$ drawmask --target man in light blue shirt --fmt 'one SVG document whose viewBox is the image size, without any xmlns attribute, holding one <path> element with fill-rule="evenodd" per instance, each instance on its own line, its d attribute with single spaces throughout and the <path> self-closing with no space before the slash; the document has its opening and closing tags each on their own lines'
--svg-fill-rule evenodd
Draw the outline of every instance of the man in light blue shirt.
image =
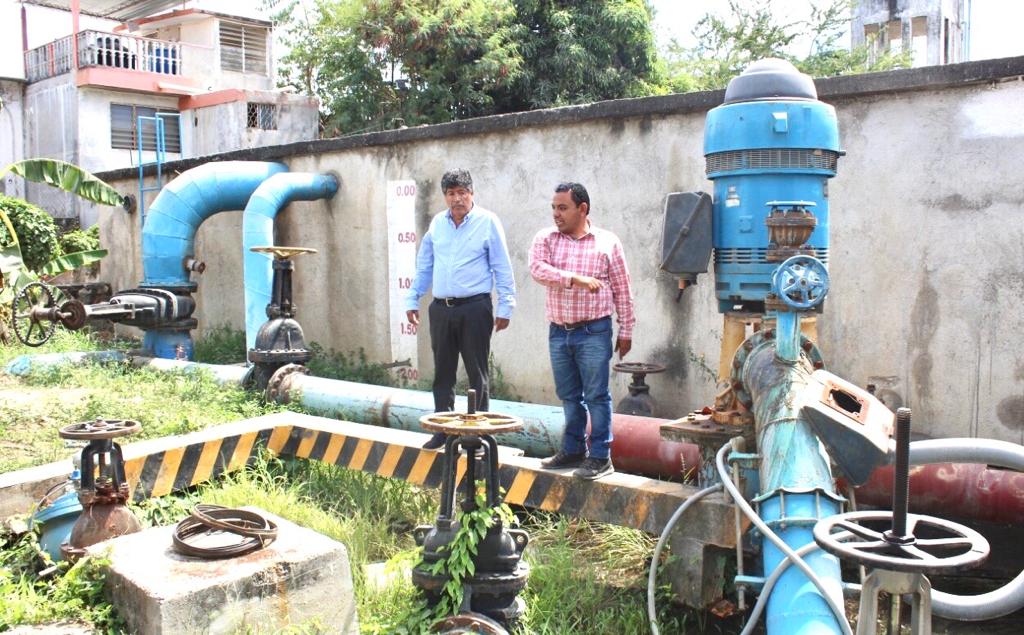
<svg viewBox="0 0 1024 635">
<path fill-rule="evenodd" d="M 466 169 L 446 171 L 440 183 L 448 208 L 434 217 L 418 248 L 416 277 L 406 298 L 407 319 L 414 326 L 419 325 L 419 299 L 432 289 L 434 299 L 429 306 L 430 331 L 435 367 L 433 391 L 436 412 L 453 411 L 458 360 L 461 354 L 471 386 L 477 393 L 477 410 L 488 411 L 488 363 L 491 333 L 507 328 L 515 303 L 515 283 L 503 229 L 499 219 L 494 213 L 474 204 L 472 177 Z M 429 449 L 440 448 L 445 442 L 445 435 L 437 432 L 423 447 Z M 497 311 L 492 308 L 491 288 L 497 289 Z"/>
</svg>

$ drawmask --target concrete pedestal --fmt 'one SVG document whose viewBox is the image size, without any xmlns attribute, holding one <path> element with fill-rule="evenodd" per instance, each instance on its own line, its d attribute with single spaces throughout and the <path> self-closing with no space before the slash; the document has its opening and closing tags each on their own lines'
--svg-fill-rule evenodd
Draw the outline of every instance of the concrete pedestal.
<svg viewBox="0 0 1024 635">
<path fill-rule="evenodd" d="M 261 513 L 278 524 L 278 538 L 268 547 L 239 557 L 216 560 L 203 560 L 178 554 L 172 547 L 173 526 L 153 528 L 98 544 L 89 549 L 90 553 L 107 553 L 111 566 L 107 581 L 107 591 L 115 608 L 127 620 L 130 632 L 151 635 L 185 634 L 274 633 L 290 625 L 304 625 L 313 632 L 358 634 L 358 625 L 350 564 L 346 547 L 337 541 L 254 508 L 246 508 Z"/>
</svg>

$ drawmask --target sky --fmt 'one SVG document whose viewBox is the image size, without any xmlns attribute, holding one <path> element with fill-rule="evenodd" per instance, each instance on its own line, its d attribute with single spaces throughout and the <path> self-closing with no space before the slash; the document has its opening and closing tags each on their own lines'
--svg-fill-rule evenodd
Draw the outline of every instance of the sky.
<svg viewBox="0 0 1024 635">
<path fill-rule="evenodd" d="M 1017 0 L 966 0 L 971 8 L 972 20 L 969 59 L 975 60 L 1024 55 L 1024 39 L 1018 35 L 1019 26 L 1024 23 L 1024 3 Z M 694 45 L 692 31 L 698 20 L 710 11 L 724 16 L 728 10 L 728 0 L 650 0 L 655 10 L 654 25 L 660 46 L 665 46 L 673 38 L 686 47 Z M 21 77 L 21 30 L 20 7 L 18 0 L 0 0 L 0 77 Z M 37 46 L 70 33 L 70 17 L 65 13 L 51 11 L 32 6 L 29 11 L 30 47 Z M 236 0 L 199 0 L 190 2 L 188 6 L 196 6 L 226 13 L 234 13 L 241 9 L 250 17 L 260 17 L 260 3 L 249 3 Z M 807 19 L 809 2 L 824 2 L 828 0 L 771 0 L 771 7 L 779 18 L 787 21 Z M 807 41 L 797 43 L 796 55 L 807 55 Z M 82 18 L 83 28 L 98 28 L 89 18 Z"/>
</svg>

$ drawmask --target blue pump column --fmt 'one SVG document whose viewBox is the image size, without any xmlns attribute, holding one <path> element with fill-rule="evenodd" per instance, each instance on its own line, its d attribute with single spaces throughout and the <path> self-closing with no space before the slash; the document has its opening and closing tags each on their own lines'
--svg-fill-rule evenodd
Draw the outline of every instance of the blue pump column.
<svg viewBox="0 0 1024 635">
<path fill-rule="evenodd" d="M 209 217 L 219 212 L 243 209 L 258 186 L 273 175 L 287 170 L 286 166 L 279 163 L 234 161 L 208 163 L 187 171 L 167 185 L 148 209 L 142 233 L 142 259 L 144 275 L 141 287 L 160 289 L 179 294 L 190 294 L 198 287 L 191 279 L 187 261 L 195 256 L 194 239 L 199 226 Z M 160 357 L 179 357 L 192 358 L 192 342 L 190 329 L 195 327 L 189 316 L 179 320 L 176 315 L 168 326 L 147 330 L 144 344 Z"/>
<path fill-rule="evenodd" d="M 272 297 L 273 257 L 269 254 L 251 252 L 252 247 L 274 245 L 274 220 L 278 212 L 291 202 L 297 200 L 309 201 L 332 198 L 338 189 L 338 181 L 335 176 L 304 173 L 278 173 L 265 180 L 251 196 L 243 214 L 243 250 L 246 328 L 246 351 L 254 348 L 257 333 L 262 324 L 267 321 L 266 307 Z"/>
<path fill-rule="evenodd" d="M 743 380 L 752 397 L 759 451 L 761 494 L 755 499 L 762 519 L 794 550 L 813 542 L 812 529 L 817 520 L 840 512 L 841 499 L 834 491 L 829 459 L 810 426 L 800 413 L 801 402 L 798 397 L 807 385 L 813 369 L 805 355 L 793 361 L 783 359 L 777 354 L 776 343 L 782 350 L 786 345 L 768 339 L 753 350 L 743 364 Z M 841 629 L 831 610 L 817 589 L 797 567 L 790 567 L 781 577 L 768 601 L 765 626 L 771 635 L 839 633 Z M 830 591 L 839 606 L 843 604 L 839 560 L 819 549 L 804 558 Z M 766 576 L 786 557 L 770 541 L 764 540 L 762 559 Z"/>
</svg>

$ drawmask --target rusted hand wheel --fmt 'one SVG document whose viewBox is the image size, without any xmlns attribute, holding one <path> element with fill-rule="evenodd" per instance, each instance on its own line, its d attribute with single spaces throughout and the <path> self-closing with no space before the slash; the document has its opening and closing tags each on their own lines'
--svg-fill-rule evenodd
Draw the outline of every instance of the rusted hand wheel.
<svg viewBox="0 0 1024 635">
<path fill-rule="evenodd" d="M 133 434 L 142 429 L 138 421 L 122 419 L 102 419 L 98 418 L 94 420 L 76 423 L 62 427 L 59 432 L 60 438 L 79 440 L 95 440 L 110 439 Z"/>
<path fill-rule="evenodd" d="M 508 631 L 499 623 L 481 614 L 473 612 L 468 612 L 446 618 L 434 624 L 431 631 L 445 635 L 508 635 Z"/>
<path fill-rule="evenodd" d="M 17 293 L 12 304 L 12 326 L 17 339 L 27 346 L 36 347 L 43 345 L 52 337 L 56 327 L 56 316 L 58 312 L 54 291 L 49 285 L 36 281 L 28 284 Z"/>
<path fill-rule="evenodd" d="M 522 419 L 512 415 L 490 412 L 463 413 L 453 412 L 443 412 L 421 416 L 420 422 L 424 429 L 434 432 L 442 432 L 448 434 L 465 434 L 478 435 L 485 434 L 489 435 L 516 431 L 521 429 L 523 425 Z"/>
</svg>

